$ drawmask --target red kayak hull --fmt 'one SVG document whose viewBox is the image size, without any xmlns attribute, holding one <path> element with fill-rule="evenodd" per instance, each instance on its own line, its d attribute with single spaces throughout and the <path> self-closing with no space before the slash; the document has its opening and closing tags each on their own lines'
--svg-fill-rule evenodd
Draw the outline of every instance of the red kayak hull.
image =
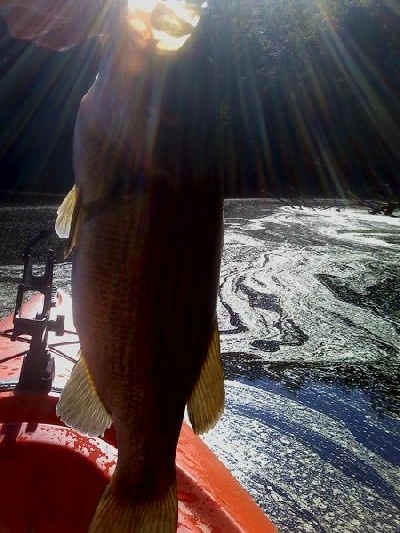
<svg viewBox="0 0 400 533">
<path fill-rule="evenodd" d="M 65 329 L 69 331 L 59 338 L 50 333 L 49 340 L 55 361 L 56 375 L 50 393 L 28 393 L 15 390 L 27 345 L 23 339 L 12 342 L 7 334 L 0 337 L 0 471 L 3 482 L 0 486 L 0 533 L 15 533 L 33 531 L 37 533 L 58 532 L 86 532 L 97 503 L 114 470 L 117 457 L 115 437 L 111 427 L 103 439 L 89 438 L 63 426 L 55 413 L 58 396 L 70 374 L 79 349 L 72 322 L 71 303 L 69 296 L 58 292 L 56 312 L 65 316 Z M 183 424 L 177 452 L 177 478 L 179 507 L 178 532 L 251 533 L 270 533 L 278 531 L 248 494 L 205 444 L 192 431 L 187 425 Z M 24 316 L 33 316 L 41 304 L 40 296 L 34 296 L 24 307 Z M 0 321 L 0 332 L 12 329 L 12 315 Z"/>
</svg>

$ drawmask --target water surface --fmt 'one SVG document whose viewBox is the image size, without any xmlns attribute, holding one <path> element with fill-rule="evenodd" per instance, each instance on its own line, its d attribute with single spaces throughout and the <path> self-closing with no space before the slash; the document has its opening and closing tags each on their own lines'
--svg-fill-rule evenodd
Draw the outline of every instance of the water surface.
<svg viewBox="0 0 400 533">
<path fill-rule="evenodd" d="M 400 409 L 399 384 L 400 311 L 400 219 L 370 215 L 362 209 L 296 209 L 262 200 L 227 200 L 225 204 L 225 240 L 218 305 L 218 314 L 226 379 L 226 410 L 218 426 L 204 438 L 283 532 L 390 533 L 400 531 Z M 14 207 L 0 207 L 0 303 L 3 316 L 13 308 L 16 284 L 21 273 L 20 260 L 24 242 L 34 233 L 55 222 L 55 207 Z M 55 270 L 55 283 L 70 292 L 70 262 L 63 262 L 61 245 L 53 239 L 59 261 Z"/>
</svg>

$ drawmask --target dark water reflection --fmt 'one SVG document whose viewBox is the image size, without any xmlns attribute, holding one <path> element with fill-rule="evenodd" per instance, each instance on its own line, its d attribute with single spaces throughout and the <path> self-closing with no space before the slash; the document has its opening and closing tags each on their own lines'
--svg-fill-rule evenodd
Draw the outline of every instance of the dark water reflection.
<svg viewBox="0 0 400 533">
<path fill-rule="evenodd" d="M 400 416 L 400 399 L 398 393 L 399 385 L 398 376 L 381 376 L 379 367 L 346 365 L 342 368 L 315 368 L 308 365 L 300 365 L 273 363 L 265 364 L 262 360 L 250 359 L 244 354 L 224 354 L 224 363 L 227 379 L 237 380 L 249 386 L 255 386 L 291 399 L 317 410 L 344 423 L 360 443 L 395 465 L 400 466 L 400 434 L 397 420 Z M 371 409 L 375 412 L 373 417 L 380 418 L 383 425 L 377 427 L 369 425 L 366 415 Z M 389 441 L 387 427 L 393 432 Z"/>
<path fill-rule="evenodd" d="M 339 366 L 326 364 L 319 366 L 313 363 L 266 362 L 262 359 L 243 353 L 224 353 L 223 357 L 226 379 L 239 380 L 254 384 L 268 383 L 272 391 L 274 383 L 278 383 L 280 393 L 297 393 L 310 384 L 317 382 L 337 389 L 339 394 L 345 394 L 353 390 L 362 392 L 370 408 L 374 410 L 380 415 L 388 415 L 400 419 L 400 384 L 399 363 L 396 359 L 391 365 L 390 361 L 369 363 L 346 363 Z"/>
</svg>

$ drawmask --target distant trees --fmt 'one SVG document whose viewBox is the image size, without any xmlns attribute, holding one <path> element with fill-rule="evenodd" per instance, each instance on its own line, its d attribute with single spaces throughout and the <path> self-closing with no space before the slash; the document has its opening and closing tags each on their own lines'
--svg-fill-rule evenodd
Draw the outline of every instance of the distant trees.
<svg viewBox="0 0 400 533">
<path fill-rule="evenodd" d="M 366 207 L 370 214 L 382 214 L 386 216 L 398 216 L 394 214 L 400 210 L 400 195 L 396 194 L 386 183 L 378 183 L 375 193 L 372 198 L 361 198 L 355 195 L 350 192 L 348 196 L 352 199 L 355 205 Z"/>
<path fill-rule="evenodd" d="M 246 188 L 253 194 L 262 188 L 281 192 L 289 186 L 311 193 L 339 195 L 350 188 L 361 194 L 372 192 L 377 178 L 388 182 L 393 189 L 399 188 L 400 152 L 399 100 L 400 88 L 399 56 L 400 46 L 399 8 L 395 0 L 255 0 L 247 2 L 239 0 L 221 0 L 211 4 L 219 23 L 217 46 L 221 49 L 219 75 L 222 92 L 221 108 L 226 144 L 232 151 L 227 158 L 227 194 Z"/>
<path fill-rule="evenodd" d="M 262 195 L 262 190 L 278 194 L 293 190 L 303 194 L 334 196 L 345 195 L 350 189 L 359 197 L 376 195 L 377 186 L 386 182 L 394 195 L 400 196 L 400 13 L 398 0 L 208 0 L 209 8 L 188 52 L 184 53 L 172 67 L 163 87 L 166 105 L 183 125 L 185 142 L 165 143 L 165 153 L 176 159 L 185 153 L 190 165 L 195 152 L 199 163 L 207 171 L 207 157 L 214 150 L 225 179 L 225 191 L 228 196 Z M 59 55 L 8 39 L 0 23 L 0 176 L 10 175 L 9 183 L 24 183 L 33 172 L 37 174 L 35 187 L 60 191 L 71 178 L 70 147 L 74 117 L 82 94 L 90 84 L 96 71 L 100 48 L 93 42 L 64 54 Z M 29 117 L 23 110 L 29 107 Z"/>
</svg>

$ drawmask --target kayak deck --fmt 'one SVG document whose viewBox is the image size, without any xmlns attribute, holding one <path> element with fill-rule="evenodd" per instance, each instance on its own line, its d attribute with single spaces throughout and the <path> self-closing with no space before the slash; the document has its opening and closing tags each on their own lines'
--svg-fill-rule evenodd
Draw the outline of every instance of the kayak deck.
<svg viewBox="0 0 400 533">
<path fill-rule="evenodd" d="M 48 342 L 55 361 L 55 375 L 50 393 L 20 391 L 16 388 L 27 345 L 26 339 L 11 340 L 7 334 L 0 336 L 0 470 L 3 480 L 10 481 L 0 484 L 0 499 L 2 506 L 0 517 L 0 531 L 15 533 L 33 531 L 37 533 L 58 532 L 85 532 L 98 501 L 115 468 L 117 453 L 115 438 L 112 428 L 106 432 L 104 439 L 87 437 L 63 426 L 55 413 L 55 407 L 60 393 L 77 359 L 79 348 L 72 321 L 71 300 L 67 295 L 59 291 L 57 295 L 57 306 L 54 312 L 65 315 L 65 333 L 61 338 L 50 332 Z M 184 423 L 182 427 L 177 453 L 178 532 L 271 533 L 277 530 L 248 494 L 198 436 Z M 40 296 L 35 296 L 22 308 L 27 317 L 34 316 L 41 303 Z M 12 330 L 12 315 L 0 321 L 0 332 Z"/>
</svg>

